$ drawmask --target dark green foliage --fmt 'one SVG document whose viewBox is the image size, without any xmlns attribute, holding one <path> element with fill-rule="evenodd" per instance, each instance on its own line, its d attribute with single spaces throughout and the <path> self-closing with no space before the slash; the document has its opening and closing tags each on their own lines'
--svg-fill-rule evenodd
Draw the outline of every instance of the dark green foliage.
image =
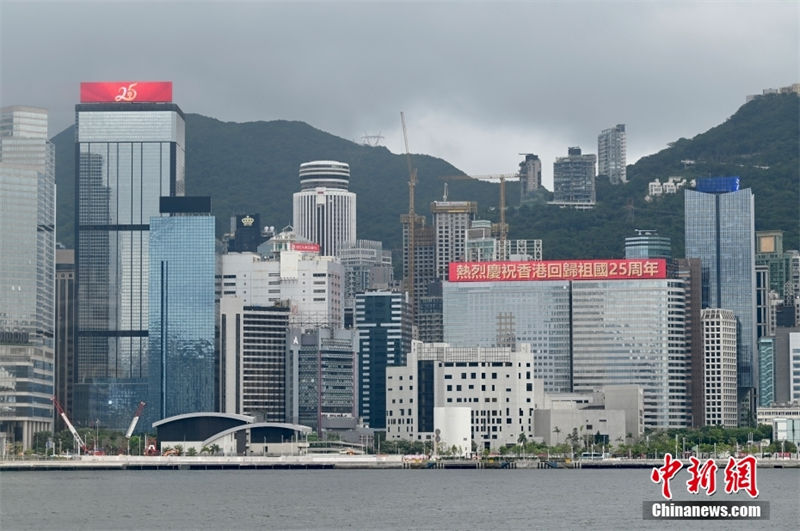
<svg viewBox="0 0 800 531">
<path fill-rule="evenodd" d="M 783 229 L 785 249 L 800 249 L 800 130 L 800 97 L 792 93 L 760 97 L 744 105 L 726 122 L 690 139 L 678 139 L 671 146 L 628 167 L 629 184 L 614 187 L 602 178 L 598 180 L 596 209 L 583 212 L 546 205 L 551 196 L 546 190 L 525 206 L 509 208 L 507 214 L 511 238 L 542 239 L 544 259 L 609 258 L 624 256 L 624 238 L 633 234 L 633 228 L 653 229 L 672 239 L 673 257 L 683 257 L 683 193 L 667 196 L 648 204 L 644 199 L 649 181 L 681 175 L 688 180 L 706 176 L 739 175 L 743 188 L 751 188 L 755 196 L 756 230 Z M 400 215 L 408 210 L 408 170 L 405 156 L 392 154 L 386 148 L 364 146 L 333 136 L 301 122 L 282 121 L 238 123 L 224 122 L 194 114 L 187 114 L 187 195 L 211 195 L 218 237 L 229 230 L 229 219 L 233 213 L 260 212 L 263 224 L 279 228 L 291 224 L 292 194 L 299 190 L 298 167 L 304 161 L 332 159 L 351 164 L 351 191 L 358 194 L 358 237 L 383 241 L 387 248 L 398 249 L 401 243 Z M 69 246 L 73 242 L 74 192 L 74 130 L 72 126 L 55 137 L 58 192 L 58 240 Z M 411 157 L 419 175 L 416 197 L 417 212 L 428 215 L 430 202 L 442 197 L 443 181 L 438 177 L 462 173 L 444 160 L 416 154 Z M 479 200 L 479 216 L 497 221 L 498 185 L 457 180 L 448 184 L 450 200 Z M 507 184 L 507 202 L 510 207 L 519 203 L 518 184 Z"/>
</svg>

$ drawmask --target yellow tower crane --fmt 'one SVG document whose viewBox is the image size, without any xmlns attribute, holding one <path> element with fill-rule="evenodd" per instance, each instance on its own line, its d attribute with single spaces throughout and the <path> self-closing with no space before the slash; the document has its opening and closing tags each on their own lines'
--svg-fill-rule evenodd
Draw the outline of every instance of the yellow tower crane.
<svg viewBox="0 0 800 531">
<path fill-rule="evenodd" d="M 402 221 L 408 224 L 408 246 L 407 250 L 408 256 L 407 260 L 408 266 L 406 282 L 407 282 L 406 288 L 411 316 L 411 321 L 414 322 L 415 310 L 415 240 L 415 228 L 417 224 L 424 222 L 424 217 L 416 215 L 414 198 L 415 194 L 415 188 L 417 181 L 417 170 L 412 165 L 410 153 L 408 145 L 406 125 L 403 111 L 400 112 L 409 178 L 408 184 L 409 190 L 409 209 L 408 214 L 402 216 Z"/>
</svg>

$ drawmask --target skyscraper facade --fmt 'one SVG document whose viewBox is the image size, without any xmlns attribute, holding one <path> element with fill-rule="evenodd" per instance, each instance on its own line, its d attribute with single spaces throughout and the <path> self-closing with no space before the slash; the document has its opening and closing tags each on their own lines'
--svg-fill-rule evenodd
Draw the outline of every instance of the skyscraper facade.
<svg viewBox="0 0 800 531">
<path fill-rule="evenodd" d="M 342 243 L 356 240 L 356 194 L 348 190 L 350 171 L 349 164 L 336 161 L 313 161 L 300 164 L 299 174 L 301 190 L 293 194 L 293 227 L 298 236 L 305 238 L 320 245 L 320 254 L 324 256 L 336 256 Z"/>
<path fill-rule="evenodd" d="M 756 388 L 758 381 L 758 369 L 756 361 L 756 308 L 755 299 L 756 289 L 755 266 L 754 198 L 750 189 L 739 189 L 739 177 L 698 179 L 697 190 L 685 190 L 685 253 L 688 258 L 700 258 L 702 265 L 702 293 L 703 307 L 719 308 L 732 310 L 737 321 L 737 377 L 740 423 L 749 424 L 755 420 Z"/>
<path fill-rule="evenodd" d="M 736 347 L 736 320 L 732 311 L 713 308 L 702 309 L 701 319 L 704 363 L 704 395 L 705 407 L 704 416 L 706 425 L 718 425 L 726 427 L 736 427 L 738 423 L 737 406 Z"/>
<path fill-rule="evenodd" d="M 32 107 L 14 106 L 0 109 L 0 196 L 2 200 L 0 211 L 0 255 L 2 262 L 0 273 L 0 388 L 0 453 L 4 454 L 7 443 L 19 444 L 23 448 L 31 448 L 34 433 L 51 429 L 54 411 L 50 399 L 54 387 L 55 237 L 55 208 L 54 149 L 47 135 L 48 116 L 46 110 Z"/>
<path fill-rule="evenodd" d="M 581 281 L 572 282 L 572 296 L 573 390 L 587 392 L 609 385 L 634 384 L 642 386 L 644 394 L 644 425 L 648 428 L 670 429 L 688 427 L 691 423 L 691 405 L 689 397 L 690 360 L 686 341 L 684 280 L 654 279 L 647 280 Z"/>
<path fill-rule="evenodd" d="M 393 279 L 392 257 L 390 250 L 384 250 L 381 242 L 369 240 L 358 240 L 354 242 L 344 242 L 339 252 L 339 257 L 345 270 L 345 299 L 347 307 L 351 308 L 357 294 L 378 289 L 388 289 Z"/>
<path fill-rule="evenodd" d="M 76 294 L 74 250 L 68 249 L 56 249 L 55 310 L 55 388 L 54 393 L 70 419 L 72 415 L 73 392 L 75 357 L 75 328 L 76 324 L 75 305 Z M 67 429 L 57 410 L 54 410 L 55 431 Z"/>
<path fill-rule="evenodd" d="M 541 170 L 542 166 L 541 161 L 537 155 L 528 153 L 523 161 L 519 165 L 519 173 L 521 188 L 521 202 L 525 202 L 533 198 L 536 191 L 542 187 L 541 180 Z"/>
<path fill-rule="evenodd" d="M 436 275 L 441 280 L 447 280 L 449 271 L 448 267 L 451 262 L 465 260 L 465 253 L 466 231 L 469 229 L 477 211 L 477 203 L 472 201 L 434 201 L 431 205 L 436 242 Z"/>
<path fill-rule="evenodd" d="M 644 258 L 663 258 L 668 259 L 672 258 L 670 237 L 658 236 L 655 230 L 635 229 L 637 235 L 625 238 L 625 259 Z"/>
<path fill-rule="evenodd" d="M 163 196 L 180 196 L 184 195 L 185 155 L 185 123 L 182 111 L 172 100 L 172 82 L 120 82 L 116 83 L 81 83 L 81 104 L 76 105 L 76 226 L 75 231 L 78 298 L 77 303 L 77 367 L 73 421 L 79 425 L 98 424 L 107 428 L 125 429 L 139 401 L 147 398 L 149 315 L 149 219 L 159 216 L 159 199 Z"/>
<path fill-rule="evenodd" d="M 372 429 L 385 429 L 386 407 L 385 381 L 387 366 L 404 365 L 408 353 L 411 347 L 411 328 L 410 315 L 406 295 L 402 293 L 383 291 L 376 291 L 356 295 L 355 323 L 359 336 L 359 416 L 363 418 Z"/>
<path fill-rule="evenodd" d="M 211 213 L 210 197 L 164 197 L 161 201 L 161 213 L 167 216 L 150 218 L 149 265 L 149 309 L 148 406 L 146 418 L 156 421 L 180 414 L 214 410 L 215 400 L 214 301 L 215 247 L 215 220 Z"/>
<path fill-rule="evenodd" d="M 603 130 L 598 137 L 598 175 L 602 175 L 608 177 L 610 183 L 613 185 L 623 184 L 627 182 L 626 171 L 626 135 L 625 124 L 617 124 L 615 127 Z"/>
<path fill-rule="evenodd" d="M 592 154 L 582 154 L 580 147 L 569 147 L 567 157 L 558 157 L 554 163 L 554 175 L 553 179 L 554 197 L 551 204 L 577 208 L 593 208 L 596 202 L 595 173 L 596 156 Z"/>
</svg>

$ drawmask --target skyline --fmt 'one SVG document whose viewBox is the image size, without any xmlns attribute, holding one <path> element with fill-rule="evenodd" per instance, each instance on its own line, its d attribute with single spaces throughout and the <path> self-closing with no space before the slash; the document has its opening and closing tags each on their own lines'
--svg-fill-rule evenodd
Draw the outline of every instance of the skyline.
<svg viewBox="0 0 800 531">
<path fill-rule="evenodd" d="M 0 13 L 0 105 L 44 106 L 50 114 L 50 137 L 73 124 L 80 81 L 173 80 L 175 101 L 186 113 L 198 113 L 224 121 L 300 120 L 329 133 L 359 142 L 362 135 L 383 135 L 382 144 L 395 153 L 404 153 L 399 111 L 406 113 L 410 151 L 441 157 L 469 174 L 508 173 L 516 171 L 521 152 L 534 152 L 542 159 L 543 183 L 552 191 L 553 161 L 577 145 L 586 153 L 597 153 L 597 134 L 622 122 L 628 131 L 628 165 L 682 137 L 692 137 L 724 121 L 743 104 L 747 95 L 800 80 L 800 6 L 783 3 L 667 3 L 571 2 L 564 5 L 544 2 L 335 3 L 323 2 L 294 5 L 263 1 L 226 4 L 175 1 L 167 3 L 25 2 L 1 0 Z M 28 39 L 31 26 L 46 38 Z M 158 17 L 146 8 L 158 5 Z M 40 16 L 46 4 L 49 16 Z"/>
</svg>

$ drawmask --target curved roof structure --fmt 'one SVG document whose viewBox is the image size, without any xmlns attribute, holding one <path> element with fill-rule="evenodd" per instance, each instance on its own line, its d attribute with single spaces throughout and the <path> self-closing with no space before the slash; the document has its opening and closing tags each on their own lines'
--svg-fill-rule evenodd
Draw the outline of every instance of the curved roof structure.
<svg viewBox="0 0 800 531">
<path fill-rule="evenodd" d="M 177 421 L 198 418 L 218 417 L 225 418 L 232 420 L 238 420 L 247 423 L 252 423 L 255 419 L 254 417 L 246 415 L 211 412 L 196 412 L 194 413 L 189 413 L 177 415 L 160 420 L 151 424 L 154 428 L 165 424 Z"/>
<path fill-rule="evenodd" d="M 273 422 L 262 422 L 258 423 L 251 423 L 233 427 L 212 435 L 201 443 L 205 446 L 209 445 L 220 438 L 242 430 L 261 431 L 278 435 L 288 432 L 299 432 L 303 434 L 307 434 L 312 432 L 311 428 L 307 426 L 297 424 Z M 270 442 L 276 442 L 281 439 L 267 441 Z M 268 438 L 265 434 L 264 439 Z"/>
</svg>

